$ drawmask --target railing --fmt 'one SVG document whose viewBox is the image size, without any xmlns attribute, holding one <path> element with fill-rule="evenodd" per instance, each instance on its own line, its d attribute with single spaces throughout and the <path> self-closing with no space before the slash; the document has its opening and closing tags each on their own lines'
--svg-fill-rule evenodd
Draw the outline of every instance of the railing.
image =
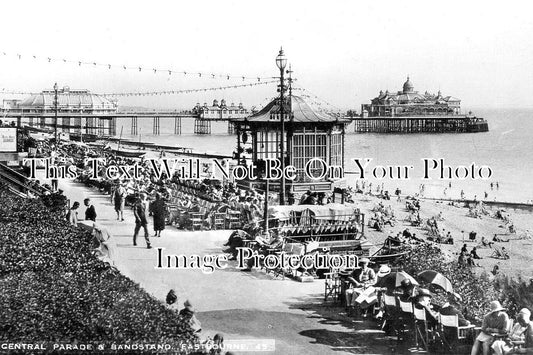
<svg viewBox="0 0 533 355">
<path fill-rule="evenodd" d="M 5 165 L 0 163 L 0 179 L 8 185 L 12 191 L 16 191 L 25 195 L 27 195 L 29 191 L 36 196 L 40 196 L 49 191 L 41 186 L 39 189 L 28 186 L 30 180 L 26 177 Z"/>
</svg>

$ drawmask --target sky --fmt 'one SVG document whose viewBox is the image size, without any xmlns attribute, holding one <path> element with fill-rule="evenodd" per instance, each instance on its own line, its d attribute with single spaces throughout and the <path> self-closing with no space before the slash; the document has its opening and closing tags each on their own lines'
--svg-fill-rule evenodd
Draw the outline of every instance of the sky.
<svg viewBox="0 0 533 355">
<path fill-rule="evenodd" d="M 0 90 L 34 92 L 52 88 L 54 83 L 74 89 L 87 89 L 95 93 L 159 91 L 218 87 L 243 84 L 242 79 L 211 79 L 205 76 L 154 73 L 151 68 L 257 77 L 274 77 L 280 75 L 274 60 L 281 46 L 291 64 L 296 88 L 305 88 L 315 101 L 318 96 L 322 104 L 335 109 L 358 109 L 382 90 L 399 91 L 408 74 L 417 91 L 441 92 L 461 99 L 463 108 L 490 107 L 533 107 L 530 95 L 533 91 L 532 5 L 527 1 L 364 1 L 234 1 L 230 0 L 196 1 L 13 1 L 2 6 L 0 53 Z M 118 99 L 121 105 L 160 108 L 188 108 L 196 104 L 224 98 L 229 102 L 243 102 L 245 106 L 260 106 L 277 93 L 275 83 L 231 90 L 150 97 L 125 97 Z M 62 59 L 112 64 L 112 68 L 62 63 Z M 122 65 L 142 67 L 142 71 L 121 69 Z M 1 99 L 22 98 L 26 95 L 0 95 Z"/>
</svg>

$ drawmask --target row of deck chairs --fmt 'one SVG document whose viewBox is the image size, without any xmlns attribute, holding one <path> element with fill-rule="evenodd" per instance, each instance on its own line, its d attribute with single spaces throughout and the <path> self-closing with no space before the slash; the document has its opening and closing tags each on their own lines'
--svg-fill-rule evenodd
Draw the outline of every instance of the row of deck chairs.
<svg viewBox="0 0 533 355">
<path fill-rule="evenodd" d="M 207 194 L 201 192 L 200 190 L 182 185 L 178 185 L 177 184 L 178 188 L 176 192 L 180 192 L 184 193 L 188 196 L 197 198 L 214 204 L 222 202 L 213 198 Z M 227 203 L 231 209 L 236 210 L 241 210 L 245 208 L 244 204 L 238 201 L 224 201 L 224 203 Z"/>
<path fill-rule="evenodd" d="M 207 194 L 196 188 L 180 184 L 177 184 L 177 191 L 183 192 L 189 195 L 205 200 L 212 202 L 215 202 L 215 198 L 214 200 L 213 197 L 208 194 Z"/>
<path fill-rule="evenodd" d="M 192 229 L 194 230 L 198 230 L 202 228 L 205 220 L 212 211 L 217 207 L 216 203 L 199 198 L 195 195 L 192 195 L 184 191 L 173 191 L 169 205 L 170 219 L 172 220 L 174 216 L 181 214 L 179 213 L 189 212 L 191 217 Z M 213 229 L 237 229 L 242 227 L 241 212 L 232 209 L 228 209 L 224 212 L 219 212 L 215 211 L 212 215 L 212 221 L 211 225 Z M 197 203 L 200 209 L 196 212 L 191 212 L 180 206 L 178 202 L 186 197 L 193 198 L 197 198 Z"/>
<path fill-rule="evenodd" d="M 405 302 L 394 296 L 383 294 L 383 310 L 384 312 L 382 328 L 389 327 L 398 338 L 399 341 L 404 341 L 410 339 L 409 334 L 414 334 L 414 344 L 417 349 L 427 351 L 432 347 L 440 349 L 445 348 L 449 351 L 456 352 L 459 347 L 472 345 L 475 334 L 475 325 L 459 326 L 459 320 L 457 315 L 443 315 L 439 314 L 437 327 L 429 328 L 426 316 L 426 310 L 415 308 L 412 302 Z"/>
</svg>

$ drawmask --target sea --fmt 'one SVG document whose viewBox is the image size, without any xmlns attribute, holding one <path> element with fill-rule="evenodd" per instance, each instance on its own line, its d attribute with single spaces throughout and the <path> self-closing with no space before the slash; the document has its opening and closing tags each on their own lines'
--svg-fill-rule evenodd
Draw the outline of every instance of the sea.
<svg viewBox="0 0 533 355">
<path fill-rule="evenodd" d="M 345 141 L 345 167 L 347 184 L 354 186 L 360 177 L 358 168 L 353 159 L 372 159 L 366 170 L 365 182 L 367 189 L 371 183 L 374 194 L 379 184 L 393 196 L 396 189 L 400 189 L 404 195 L 418 193 L 424 184 L 424 196 L 439 198 L 460 198 L 462 190 L 466 199 L 470 199 L 524 203 L 533 201 L 533 109 L 484 109 L 475 111 L 476 116 L 485 118 L 489 124 L 489 132 L 479 133 L 433 133 L 399 134 L 354 133 L 353 123 L 347 127 Z M 174 123 L 172 118 L 167 119 L 161 118 L 161 135 L 152 135 L 152 120 L 139 120 L 138 135 L 130 135 L 130 119 L 117 119 L 117 132 L 123 131 L 123 138 L 159 144 L 189 147 L 195 151 L 231 155 L 236 148 L 236 136 L 227 134 L 227 122 L 212 122 L 212 135 L 193 135 L 194 119 L 182 119 L 182 135 L 173 135 Z M 452 172 L 458 167 L 461 179 L 454 176 L 450 179 L 439 179 L 440 173 L 436 170 L 430 170 L 426 180 L 423 159 L 434 159 L 452 168 Z M 411 166 L 408 176 L 395 174 L 382 177 L 382 169 L 377 166 L 388 167 Z M 472 163 L 477 168 L 473 170 L 479 174 L 479 168 L 483 166 L 480 176 L 471 174 Z M 465 171 L 461 166 L 469 167 L 469 176 L 463 179 Z M 372 175 L 373 167 L 377 167 L 377 177 Z M 488 167 L 492 173 L 488 179 Z"/>
</svg>

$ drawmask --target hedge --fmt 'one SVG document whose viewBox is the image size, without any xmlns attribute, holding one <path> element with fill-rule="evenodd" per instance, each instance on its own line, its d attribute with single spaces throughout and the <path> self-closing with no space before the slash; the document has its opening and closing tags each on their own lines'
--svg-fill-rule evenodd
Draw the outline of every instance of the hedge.
<svg viewBox="0 0 533 355">
<path fill-rule="evenodd" d="M 64 197 L 58 194 L 47 196 L 39 200 L 30 200 L 12 196 L 0 187 L 0 288 L 0 341 L 18 342 L 115 343 L 140 343 L 180 345 L 184 343 L 198 345 L 199 339 L 193 333 L 187 321 L 143 290 L 138 285 L 95 257 L 92 250 L 92 236 L 89 232 L 70 226 L 64 218 Z"/>
</svg>

